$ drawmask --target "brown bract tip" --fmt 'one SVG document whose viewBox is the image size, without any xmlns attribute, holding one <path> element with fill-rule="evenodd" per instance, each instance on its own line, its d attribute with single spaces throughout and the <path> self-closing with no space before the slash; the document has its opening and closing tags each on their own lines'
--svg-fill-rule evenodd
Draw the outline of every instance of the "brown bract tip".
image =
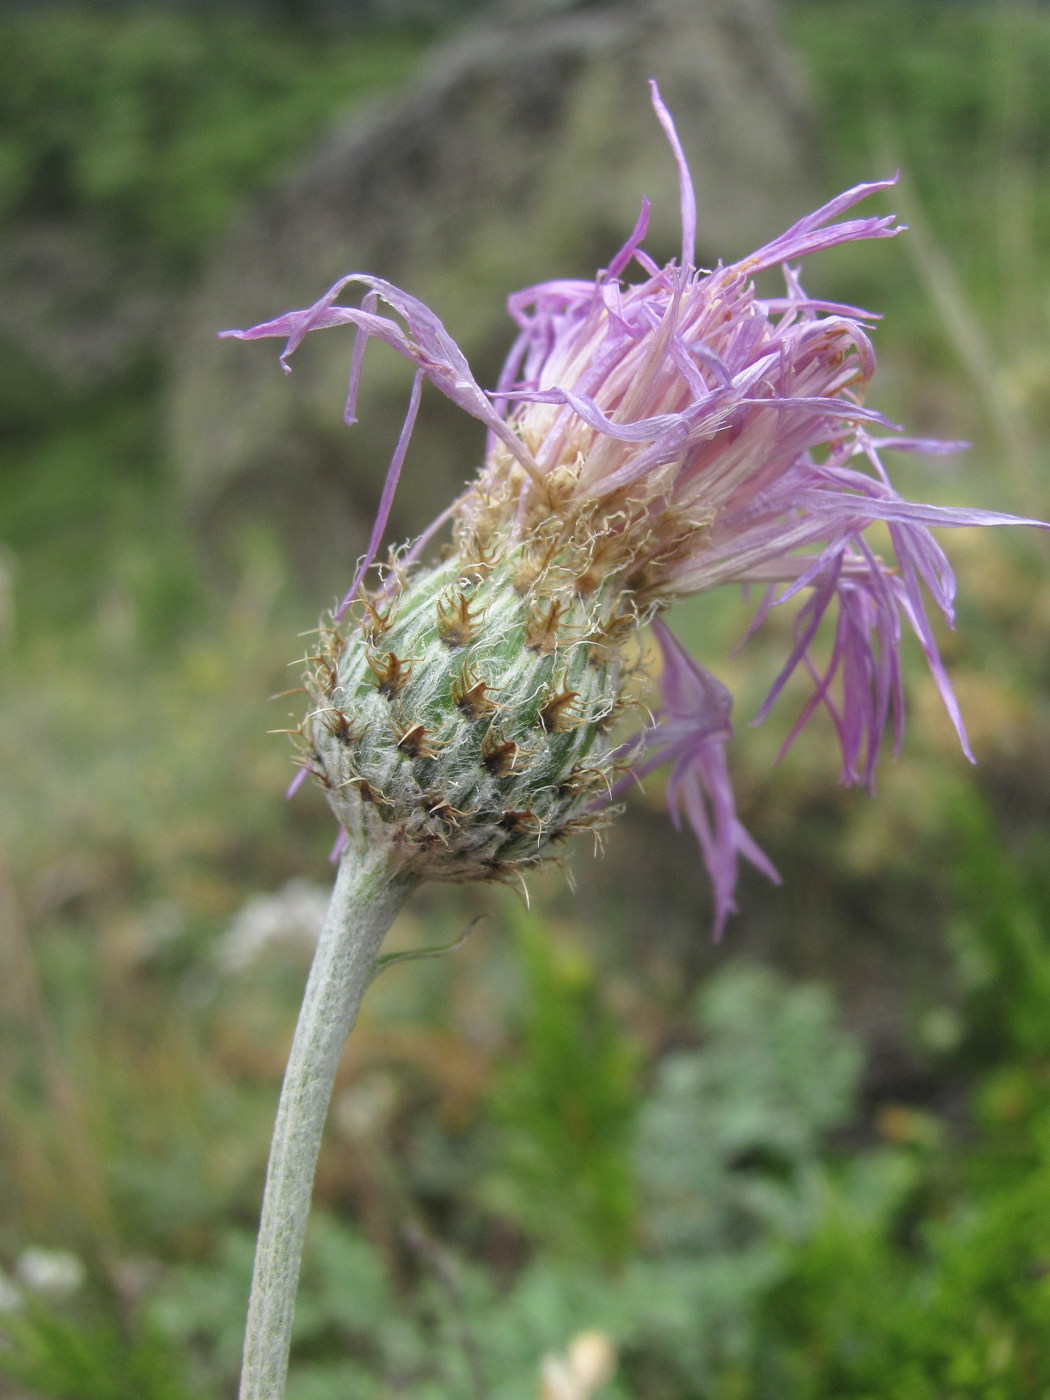
<svg viewBox="0 0 1050 1400">
<path fill-rule="evenodd" d="M 497 734 L 494 728 L 490 728 L 483 739 L 481 747 L 481 756 L 482 764 L 493 777 L 505 777 L 513 771 L 519 752 L 519 747 L 514 741 L 507 741 L 502 734 Z"/>
<path fill-rule="evenodd" d="M 374 645 L 380 642 L 391 626 L 395 605 L 392 599 L 384 609 L 379 608 L 374 600 L 366 599 L 363 603 L 363 611 L 360 620 L 361 631 L 367 643 Z"/>
<path fill-rule="evenodd" d="M 563 677 L 560 688 L 551 687 L 538 712 L 538 720 L 545 732 L 563 732 L 582 724 L 582 718 L 574 708 L 575 702 L 579 697 L 579 692 L 567 688 Z"/>
<path fill-rule="evenodd" d="M 436 757 L 445 744 L 429 738 L 425 725 L 419 722 L 405 721 L 391 718 L 391 723 L 394 733 L 397 748 L 411 759 Z"/>
<path fill-rule="evenodd" d="M 437 606 L 437 631 L 440 639 L 447 647 L 456 648 L 465 646 L 473 639 L 480 618 L 478 614 L 472 612 L 469 600 L 463 592 L 458 592 L 450 597 L 439 599 Z"/>
<path fill-rule="evenodd" d="M 486 692 L 493 688 L 473 671 L 468 661 L 465 661 L 457 679 L 452 682 L 450 692 L 453 703 L 469 720 L 476 720 L 500 708 L 496 702 L 487 697 Z"/>
<path fill-rule="evenodd" d="M 526 615 L 526 647 L 541 656 L 552 655 L 557 649 L 559 638 L 559 622 L 567 606 L 559 599 L 549 599 L 547 603 L 529 609 Z"/>
<path fill-rule="evenodd" d="M 395 698 L 407 684 L 412 671 L 413 659 L 401 659 L 392 650 L 382 654 L 366 653 L 366 661 L 376 680 L 377 690 L 389 700 Z"/>
</svg>

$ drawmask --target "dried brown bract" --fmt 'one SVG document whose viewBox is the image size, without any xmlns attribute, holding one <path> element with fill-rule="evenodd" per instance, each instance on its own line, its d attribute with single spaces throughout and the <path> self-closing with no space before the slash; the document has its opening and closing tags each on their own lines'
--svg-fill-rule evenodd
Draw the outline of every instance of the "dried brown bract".
<svg viewBox="0 0 1050 1400">
<path fill-rule="evenodd" d="M 494 728 L 490 728 L 484 737 L 481 747 L 481 758 L 483 766 L 493 777 L 504 777 L 513 772 L 519 755 L 519 745 L 513 741 L 509 741 L 501 734 L 497 734 Z"/>
<path fill-rule="evenodd" d="M 375 678 L 378 691 L 388 699 L 393 699 L 403 690 L 411 675 L 414 659 L 401 659 L 392 651 L 380 654 L 369 651 L 366 655 L 366 661 Z"/>
<path fill-rule="evenodd" d="M 429 738 L 425 725 L 419 722 L 405 722 L 392 718 L 391 722 L 395 737 L 396 747 L 409 758 L 415 759 L 436 757 L 444 746 L 442 742 Z"/>
<path fill-rule="evenodd" d="M 320 716 L 322 724 L 339 742 L 349 747 L 357 743 L 362 736 L 362 728 L 354 722 L 347 713 L 334 707 L 321 712 Z"/>
<path fill-rule="evenodd" d="M 464 661 L 459 677 L 452 682 L 450 693 L 454 705 L 470 720 L 477 720 L 495 711 L 499 708 L 496 702 L 489 698 L 486 692 L 494 688 L 475 674 L 468 661 Z"/>
<path fill-rule="evenodd" d="M 583 722 L 575 703 L 579 698 L 579 692 L 568 688 L 563 677 L 560 687 L 551 687 L 538 711 L 538 722 L 547 733 L 568 731 Z"/>
<path fill-rule="evenodd" d="M 557 650 L 559 639 L 559 626 L 560 620 L 566 609 L 566 604 L 556 597 L 539 606 L 528 610 L 526 614 L 526 647 L 542 656 L 553 655 Z"/>
<path fill-rule="evenodd" d="M 392 598 L 384 608 L 380 608 L 374 599 L 364 599 L 363 610 L 360 622 L 361 631 L 367 643 L 371 646 L 377 645 L 391 628 L 396 603 Z"/>
<path fill-rule="evenodd" d="M 451 596 L 439 599 L 437 605 L 437 630 L 440 641 L 450 648 L 457 648 L 465 646 L 474 638 L 480 619 L 480 613 L 472 610 L 469 600 L 461 590 Z"/>
</svg>

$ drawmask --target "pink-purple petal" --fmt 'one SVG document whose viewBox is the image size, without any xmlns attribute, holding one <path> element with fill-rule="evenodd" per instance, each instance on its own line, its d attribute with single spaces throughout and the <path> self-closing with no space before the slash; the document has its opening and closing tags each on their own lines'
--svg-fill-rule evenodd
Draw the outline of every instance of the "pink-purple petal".
<svg viewBox="0 0 1050 1400">
<path fill-rule="evenodd" d="M 385 531 L 404 460 L 407 452 L 421 397 L 423 374 L 422 369 L 415 374 L 408 408 L 396 448 L 388 469 L 376 517 L 366 551 L 351 585 L 335 614 L 336 618 L 341 617 L 353 599 L 368 569 L 374 560 Z"/>
<path fill-rule="evenodd" d="M 680 213 L 682 232 L 682 267 L 693 266 L 695 261 L 696 203 L 689 167 L 672 118 L 661 98 L 656 81 L 650 80 L 652 105 L 673 152 L 679 174 L 680 196 Z"/>
<path fill-rule="evenodd" d="M 632 766 L 639 775 L 668 764 L 672 765 L 666 791 L 671 818 L 678 825 L 683 812 L 695 834 L 713 886 L 715 908 L 714 937 L 720 938 L 727 918 L 735 909 L 734 897 L 740 855 L 779 884 L 777 871 L 738 820 L 724 750 L 732 734 L 731 721 L 732 698 L 726 687 L 695 661 L 659 617 L 651 623 L 662 657 L 661 691 L 662 703 L 652 725 L 639 736 L 637 760 Z"/>
</svg>

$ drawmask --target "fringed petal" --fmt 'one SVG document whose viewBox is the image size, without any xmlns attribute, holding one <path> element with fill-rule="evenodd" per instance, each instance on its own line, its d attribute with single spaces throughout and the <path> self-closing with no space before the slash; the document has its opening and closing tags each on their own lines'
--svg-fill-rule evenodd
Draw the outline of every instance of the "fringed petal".
<svg viewBox="0 0 1050 1400">
<path fill-rule="evenodd" d="M 715 905 L 714 938 L 720 940 L 728 916 L 736 911 L 734 897 L 741 855 L 775 883 L 781 882 L 777 871 L 737 818 L 724 747 L 733 734 L 730 719 L 733 700 L 727 688 L 691 657 L 668 627 L 658 618 L 650 625 L 660 647 L 663 666 L 661 681 L 662 704 L 651 727 L 641 733 L 631 765 L 638 778 L 668 764 L 672 766 L 666 789 L 671 818 L 678 826 L 683 812 L 695 834 L 712 884 Z"/>
</svg>

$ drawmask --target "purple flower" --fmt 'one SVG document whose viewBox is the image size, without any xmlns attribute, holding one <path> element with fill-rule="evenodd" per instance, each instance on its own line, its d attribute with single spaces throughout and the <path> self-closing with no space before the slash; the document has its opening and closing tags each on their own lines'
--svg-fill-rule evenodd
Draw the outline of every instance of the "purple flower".
<svg viewBox="0 0 1050 1400">
<path fill-rule="evenodd" d="M 494 392 L 482 391 L 454 340 L 427 306 L 383 280 L 357 273 L 342 279 L 313 307 L 228 336 L 286 338 L 283 364 L 308 332 L 342 324 L 356 327 L 345 421 L 353 423 L 362 356 L 370 336 L 382 339 L 417 367 L 409 408 L 388 475 L 372 537 L 342 609 L 354 599 L 381 543 L 425 378 L 487 427 L 486 459 L 477 479 L 409 551 L 401 567 L 417 561 L 432 534 L 450 518 L 461 557 L 512 562 L 518 591 L 591 608 L 611 646 L 647 622 L 660 647 L 662 703 L 652 722 L 618 751 L 638 776 L 669 763 L 668 801 L 675 821 L 683 811 L 696 834 L 715 892 L 717 934 L 732 910 L 739 855 L 775 879 L 777 874 L 736 817 L 725 755 L 732 702 L 728 690 L 689 657 L 658 614 L 671 601 L 734 581 L 760 587 L 753 632 L 772 611 L 798 599 L 792 648 L 758 715 L 763 718 L 796 671 L 813 687 L 784 747 L 820 707 L 832 718 L 842 753 L 842 782 L 872 784 L 882 735 L 891 725 L 899 747 L 904 714 L 899 655 L 904 625 L 917 636 L 966 757 L 973 758 L 926 611 L 927 596 L 953 625 L 954 574 L 930 527 L 1042 523 L 991 512 L 908 503 L 891 485 L 882 457 L 889 449 L 944 454 L 966 445 L 908 438 L 863 400 L 876 363 L 866 328 L 873 313 L 807 297 L 792 261 L 842 243 L 897 235 L 894 216 L 843 218 L 861 200 L 894 184 L 884 180 L 848 190 L 742 261 L 704 271 L 694 265 L 695 203 L 687 165 L 669 115 L 653 84 L 653 103 L 679 165 L 683 235 L 682 259 L 659 268 L 643 250 L 648 204 L 626 243 L 593 281 L 551 281 L 510 296 L 509 310 L 519 332 Z M 784 296 L 764 300 L 755 293 L 754 274 L 780 265 L 786 282 Z M 866 534 L 879 521 L 887 527 L 895 559 L 876 555 Z M 339 296 L 355 282 L 367 288 L 360 306 L 339 305 Z M 831 652 L 819 660 L 814 643 L 829 618 Z"/>
</svg>

